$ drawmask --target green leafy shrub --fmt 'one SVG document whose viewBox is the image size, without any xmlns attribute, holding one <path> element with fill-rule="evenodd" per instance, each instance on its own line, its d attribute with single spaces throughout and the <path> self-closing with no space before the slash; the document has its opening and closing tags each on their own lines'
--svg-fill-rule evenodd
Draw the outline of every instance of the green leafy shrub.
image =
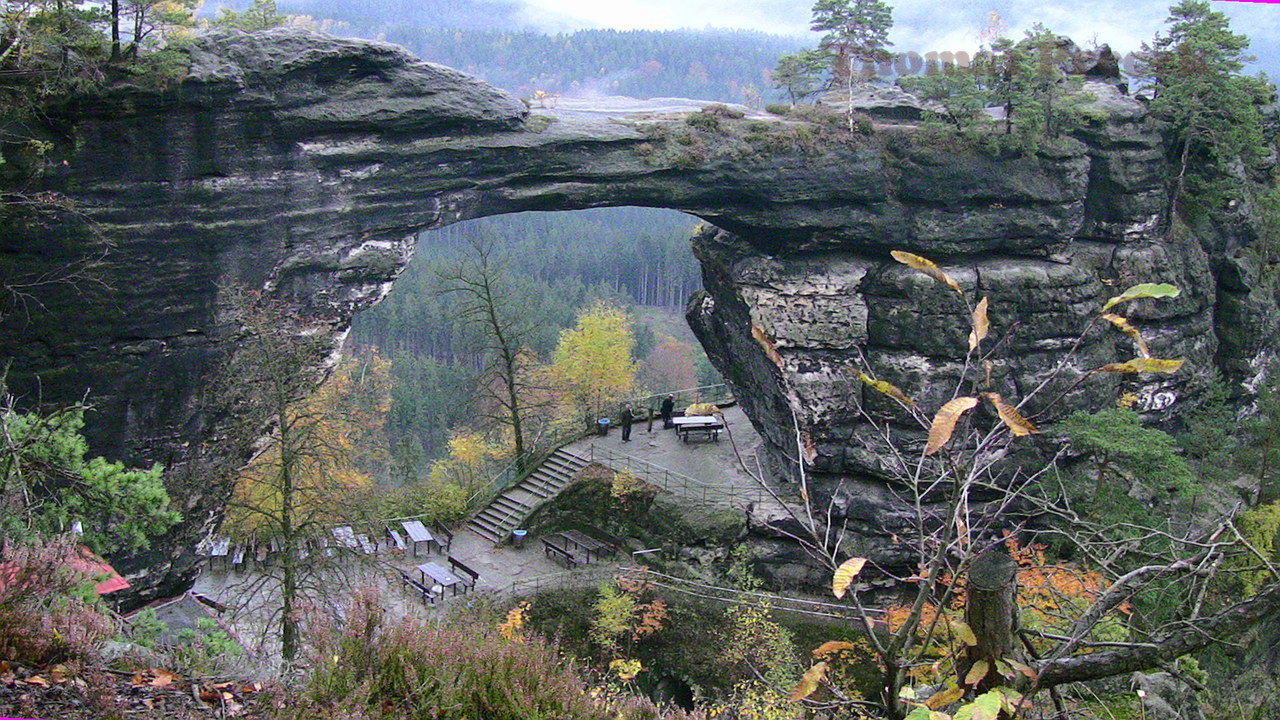
<svg viewBox="0 0 1280 720">
<path fill-rule="evenodd" d="M 6 506 L 0 517 L 0 536 L 23 538 L 55 535 L 70 529 L 75 520 L 84 522 L 83 541 L 97 552 L 145 547 L 149 537 L 162 533 L 179 520 L 181 515 L 168 509 L 170 499 L 161 480 L 162 468 L 158 463 L 148 470 L 132 470 L 100 457 L 87 459 L 88 445 L 82 434 L 85 406 L 77 405 L 47 414 L 17 412 L 0 379 L 0 428 L 0 445 L 4 456 L 0 461 L 0 502 Z"/>
<path fill-rule="evenodd" d="M 1194 475 L 1184 459 L 1177 455 L 1177 446 L 1172 436 L 1160 430 L 1143 426 L 1139 414 L 1127 408 L 1112 408 L 1092 414 L 1081 412 L 1072 413 L 1061 425 L 1061 430 L 1067 434 L 1073 446 L 1091 455 L 1095 464 L 1095 478 L 1100 491 L 1108 480 L 1122 479 L 1127 475 L 1140 482 L 1178 494 L 1187 494 L 1195 488 Z"/>
<path fill-rule="evenodd" d="M 720 119 L 717 115 L 701 112 L 688 115 L 685 120 L 686 124 L 697 129 L 709 132 L 719 131 L 720 127 Z"/>
</svg>

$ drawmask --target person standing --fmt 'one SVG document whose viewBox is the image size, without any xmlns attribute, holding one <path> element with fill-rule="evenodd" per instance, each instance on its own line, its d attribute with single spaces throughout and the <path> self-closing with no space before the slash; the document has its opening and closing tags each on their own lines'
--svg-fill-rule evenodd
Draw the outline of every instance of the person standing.
<svg viewBox="0 0 1280 720">
<path fill-rule="evenodd" d="M 662 419 L 664 429 L 670 429 L 673 425 L 672 421 L 674 410 L 674 394 L 669 394 L 662 402 L 660 406 L 660 416 Z"/>
<path fill-rule="evenodd" d="M 631 427 L 634 417 L 634 413 L 631 404 L 627 402 L 620 414 L 619 420 L 622 434 L 622 442 L 630 442 Z"/>
</svg>

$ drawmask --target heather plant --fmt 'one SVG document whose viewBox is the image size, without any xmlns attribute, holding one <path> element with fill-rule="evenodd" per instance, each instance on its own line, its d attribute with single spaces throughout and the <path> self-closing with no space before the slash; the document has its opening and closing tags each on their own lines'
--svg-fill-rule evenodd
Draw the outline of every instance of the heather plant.
<svg viewBox="0 0 1280 720">
<path fill-rule="evenodd" d="M 295 697 L 279 704 L 276 718 L 344 718 L 424 720 L 582 720 L 618 717 L 640 720 L 696 720 L 702 716 L 662 710 L 648 701 L 603 688 L 592 688 L 574 663 L 538 637 L 524 636 L 521 641 L 505 638 L 498 630 L 442 626 L 413 617 L 388 618 L 375 591 L 366 590 L 357 596 L 342 627 L 317 627 L 313 637 L 310 675 Z"/>
<path fill-rule="evenodd" d="M 39 544 L 9 544 L 0 555 L 0 659 L 23 665 L 39 665 L 85 659 L 92 656 L 101 643 L 116 634 L 116 623 L 97 607 L 92 578 L 74 569 L 72 562 L 80 553 L 78 544 L 68 539 L 54 538 Z"/>
</svg>

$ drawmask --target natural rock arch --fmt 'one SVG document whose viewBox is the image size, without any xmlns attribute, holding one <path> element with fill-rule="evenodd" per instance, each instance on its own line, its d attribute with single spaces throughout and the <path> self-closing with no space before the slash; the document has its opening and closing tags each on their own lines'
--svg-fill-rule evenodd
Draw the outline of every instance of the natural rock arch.
<svg viewBox="0 0 1280 720">
<path fill-rule="evenodd" d="M 904 124 L 882 124 L 867 135 L 761 113 L 742 116 L 689 102 L 606 109 L 574 105 L 529 111 L 519 100 L 455 71 L 420 61 L 395 46 L 280 30 L 208 37 L 196 44 L 190 74 L 178 86 L 159 92 L 124 90 L 57 114 L 50 136 L 58 145 L 34 182 L 72 198 L 77 210 L 49 223 L 6 218 L 2 242 L 9 278 L 30 277 L 100 253 L 103 237 L 114 244 L 96 269 L 98 283 L 38 287 L 26 309 L 3 318 L 0 353 L 14 360 L 9 382 L 18 391 L 53 402 L 78 399 L 87 389 L 98 410 L 90 421 L 94 451 L 136 463 L 162 462 L 186 520 L 167 546 L 115 561 L 148 596 L 181 588 L 195 573 L 190 547 L 215 527 L 249 439 L 231 437 L 199 399 L 214 370 L 235 346 L 224 316 L 226 288 L 259 288 L 326 322 L 336 344 L 356 312 L 378 301 L 411 257 L 417 232 L 473 217 L 519 211 L 634 205 L 680 209 L 710 222 L 693 240 L 708 291 L 690 307 L 691 323 L 780 460 L 791 421 L 780 390 L 782 376 L 803 402 L 801 422 L 816 440 L 816 472 L 858 477 L 840 510 L 876 532 L 875 463 L 856 443 L 861 388 L 850 380 L 851 348 L 859 346 L 880 375 L 921 389 L 950 376 L 963 330 L 955 314 L 930 305 L 911 273 L 888 262 L 888 249 L 907 249 L 945 262 L 962 284 L 992 296 L 997 329 L 1021 322 L 1000 377 L 1013 388 L 1044 371 L 1083 316 L 1119 283 L 1167 280 L 1185 289 L 1182 297 L 1144 316 L 1156 352 L 1188 358 L 1188 373 L 1142 391 L 1165 400 L 1193 391 L 1186 382 L 1215 368 L 1239 382 L 1256 376 L 1273 352 L 1273 300 L 1253 291 L 1256 270 L 1236 252 L 1254 237 L 1246 224 L 1222 231 L 1167 235 L 1160 218 L 1165 202 L 1161 140 L 1139 104 L 1105 83 L 1088 83 L 1104 119 L 1031 155 L 994 155 Z M 781 372 L 751 337 L 752 324 L 769 333 L 784 361 Z M 1098 345 L 1093 360 L 1115 359 L 1118 346 Z"/>
</svg>

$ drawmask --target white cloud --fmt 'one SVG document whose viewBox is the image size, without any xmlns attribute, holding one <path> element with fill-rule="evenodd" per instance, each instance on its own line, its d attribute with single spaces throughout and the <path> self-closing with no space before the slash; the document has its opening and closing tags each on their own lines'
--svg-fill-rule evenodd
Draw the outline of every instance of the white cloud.
<svg viewBox="0 0 1280 720">
<path fill-rule="evenodd" d="M 974 46 L 991 10 L 999 12 L 1014 36 L 1039 21 L 1057 32 L 1071 36 L 1083 45 L 1095 38 L 1123 50 L 1135 49 L 1162 27 L 1171 0 L 995 0 L 978 1 L 902 0 L 893 5 L 896 23 L 894 41 L 901 49 L 947 49 L 944 44 L 962 42 Z M 530 21 L 563 29 L 573 28 L 664 29 L 715 27 L 756 29 L 777 34 L 806 35 L 811 5 L 804 0 L 525 0 Z M 1255 36 L 1280 38 L 1280 7 L 1239 2 L 1214 2 L 1214 7 L 1232 16 L 1236 28 Z"/>
<path fill-rule="evenodd" d="M 808 30 L 809 8 L 807 4 L 772 0 L 604 0 L 526 0 L 526 17 L 533 23 L 555 25 L 562 30 L 566 24 L 582 28 L 648 29 L 660 30 L 711 27 L 754 29 L 784 35 L 804 35 Z"/>
</svg>

